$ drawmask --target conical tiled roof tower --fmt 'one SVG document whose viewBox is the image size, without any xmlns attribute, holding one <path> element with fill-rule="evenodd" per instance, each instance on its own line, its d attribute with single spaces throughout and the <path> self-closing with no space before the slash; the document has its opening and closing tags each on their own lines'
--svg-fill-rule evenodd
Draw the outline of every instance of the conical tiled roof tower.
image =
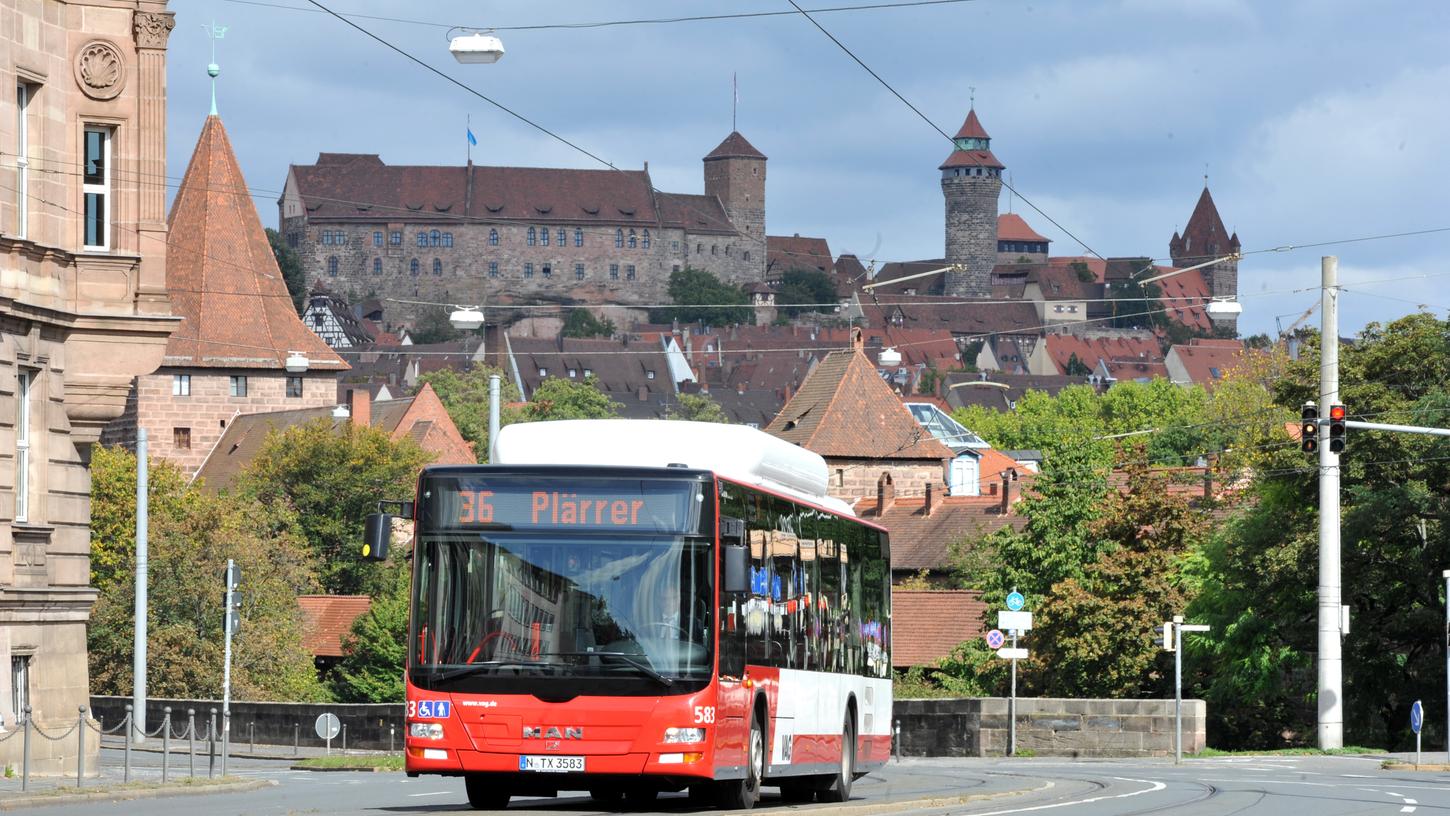
<svg viewBox="0 0 1450 816">
<path fill-rule="evenodd" d="M 1201 273 L 1213 297 L 1236 300 L 1238 289 L 1237 259 L 1231 258 L 1239 253 L 1241 246 L 1238 236 L 1226 229 L 1208 188 L 1205 176 L 1205 185 L 1182 235 L 1175 231 L 1170 241 L 1170 256 L 1175 267 L 1184 268 L 1223 258 L 1204 268 Z M 1214 315 L 1215 322 L 1236 328 L 1237 317 L 1233 315 Z"/>
<path fill-rule="evenodd" d="M 310 369 L 346 370 L 343 360 L 300 322 L 220 118 L 214 114 L 207 118 L 168 219 L 170 237 L 166 279 L 175 315 L 184 318 L 169 340 L 164 365 L 284 370 L 289 352 L 300 352 L 308 358 Z"/>
</svg>

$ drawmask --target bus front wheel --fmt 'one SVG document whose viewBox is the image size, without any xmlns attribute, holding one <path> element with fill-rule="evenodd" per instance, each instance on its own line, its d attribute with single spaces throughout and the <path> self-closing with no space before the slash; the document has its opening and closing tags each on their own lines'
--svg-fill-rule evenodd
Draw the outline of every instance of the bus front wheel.
<svg viewBox="0 0 1450 816">
<path fill-rule="evenodd" d="M 747 758 L 746 774 L 743 779 L 720 782 L 718 804 L 722 809 L 735 810 L 745 810 L 753 808 L 759 799 L 762 779 L 764 775 L 765 753 L 764 725 L 758 714 L 752 716 L 750 730 L 747 741 Z"/>
<path fill-rule="evenodd" d="M 465 785 L 468 801 L 471 807 L 478 810 L 502 810 L 506 808 L 511 798 L 511 792 L 506 788 L 479 775 L 470 774 L 465 776 Z"/>
</svg>

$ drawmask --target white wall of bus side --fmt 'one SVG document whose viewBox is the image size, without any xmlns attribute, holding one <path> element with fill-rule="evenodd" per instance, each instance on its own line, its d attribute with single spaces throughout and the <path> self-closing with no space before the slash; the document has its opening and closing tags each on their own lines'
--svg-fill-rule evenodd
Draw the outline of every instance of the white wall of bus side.
<svg viewBox="0 0 1450 816">
<path fill-rule="evenodd" d="M 846 674 L 780 669 L 774 728 L 775 737 L 772 742 L 770 764 L 789 764 L 785 748 L 797 735 L 841 735 L 847 702 L 853 693 L 857 702 L 857 720 L 858 736 L 891 736 L 892 684 L 890 678 L 872 678 Z"/>
</svg>

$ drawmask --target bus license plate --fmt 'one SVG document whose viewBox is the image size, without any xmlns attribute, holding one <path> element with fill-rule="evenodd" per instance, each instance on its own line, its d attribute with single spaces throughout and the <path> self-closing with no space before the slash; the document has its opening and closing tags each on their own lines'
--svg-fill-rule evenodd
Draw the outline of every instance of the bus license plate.
<svg viewBox="0 0 1450 816">
<path fill-rule="evenodd" d="M 583 772 L 585 768 L 584 756 L 525 755 L 520 755 L 519 766 L 521 771 L 548 772 Z"/>
</svg>

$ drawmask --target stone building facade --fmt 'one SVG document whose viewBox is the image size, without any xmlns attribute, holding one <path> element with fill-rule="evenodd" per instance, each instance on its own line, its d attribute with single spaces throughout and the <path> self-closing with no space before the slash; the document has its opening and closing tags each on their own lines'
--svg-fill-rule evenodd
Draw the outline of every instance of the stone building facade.
<svg viewBox="0 0 1450 816">
<path fill-rule="evenodd" d="M 511 303 L 648 304 L 667 302 L 670 272 L 687 267 L 703 269 L 737 285 L 763 280 L 765 268 L 765 156 L 734 132 L 704 159 L 705 195 L 666 193 L 655 190 L 648 171 L 621 171 L 478 166 L 450 167 L 389 166 L 378 155 L 322 153 L 313 165 L 291 165 L 279 203 L 279 222 L 283 235 L 301 258 L 310 286 L 322 286 L 352 301 L 370 297 L 501 307 Z M 415 304 L 389 303 L 389 318 L 416 319 L 420 309 Z"/>
<path fill-rule="evenodd" d="M 48 0 L 7 5 L 0 13 L 0 71 L 6 82 L 0 106 L 0 183 L 5 189 L 0 197 L 0 717 L 10 732 L 27 706 L 36 725 L 54 733 L 70 727 L 89 698 L 86 625 L 96 593 L 89 585 L 90 519 L 89 451 L 106 423 L 122 412 L 132 377 L 156 369 L 173 327 L 166 285 L 165 158 L 166 46 L 174 21 L 164 0 Z M 75 742 L 31 742 L 31 773 L 74 771 Z M 0 764 L 19 766 L 23 742 L 17 738 L 0 743 Z"/>
<path fill-rule="evenodd" d="M 1189 267 L 1220 258 L 1227 258 L 1203 268 L 1201 272 L 1212 297 L 1219 298 L 1236 299 L 1238 290 L 1238 259 L 1227 257 L 1239 254 L 1241 245 L 1236 233 L 1230 234 L 1225 227 L 1206 184 L 1181 236 L 1176 230 L 1170 241 L 1170 255 L 1174 267 Z M 1210 314 L 1215 325 L 1237 329 L 1237 315 Z"/>
<path fill-rule="evenodd" d="M 973 109 L 953 139 L 956 149 L 939 168 L 946 210 L 945 227 L 945 262 L 950 265 L 959 265 L 962 269 L 947 272 L 945 280 L 945 295 L 978 298 L 990 298 L 992 270 L 998 259 L 998 207 L 1004 167 L 990 151 L 990 138 L 980 123 Z"/>
<path fill-rule="evenodd" d="M 349 367 L 324 341 L 304 326 L 294 309 L 220 117 L 213 113 L 206 121 L 170 212 L 171 252 L 167 259 L 167 283 L 180 324 L 167 343 L 162 368 L 134 380 L 123 415 L 107 427 L 104 442 L 134 445 L 138 428 L 146 428 L 150 456 L 176 462 L 188 475 L 195 474 L 237 414 L 336 405 L 338 374 Z"/>
</svg>

